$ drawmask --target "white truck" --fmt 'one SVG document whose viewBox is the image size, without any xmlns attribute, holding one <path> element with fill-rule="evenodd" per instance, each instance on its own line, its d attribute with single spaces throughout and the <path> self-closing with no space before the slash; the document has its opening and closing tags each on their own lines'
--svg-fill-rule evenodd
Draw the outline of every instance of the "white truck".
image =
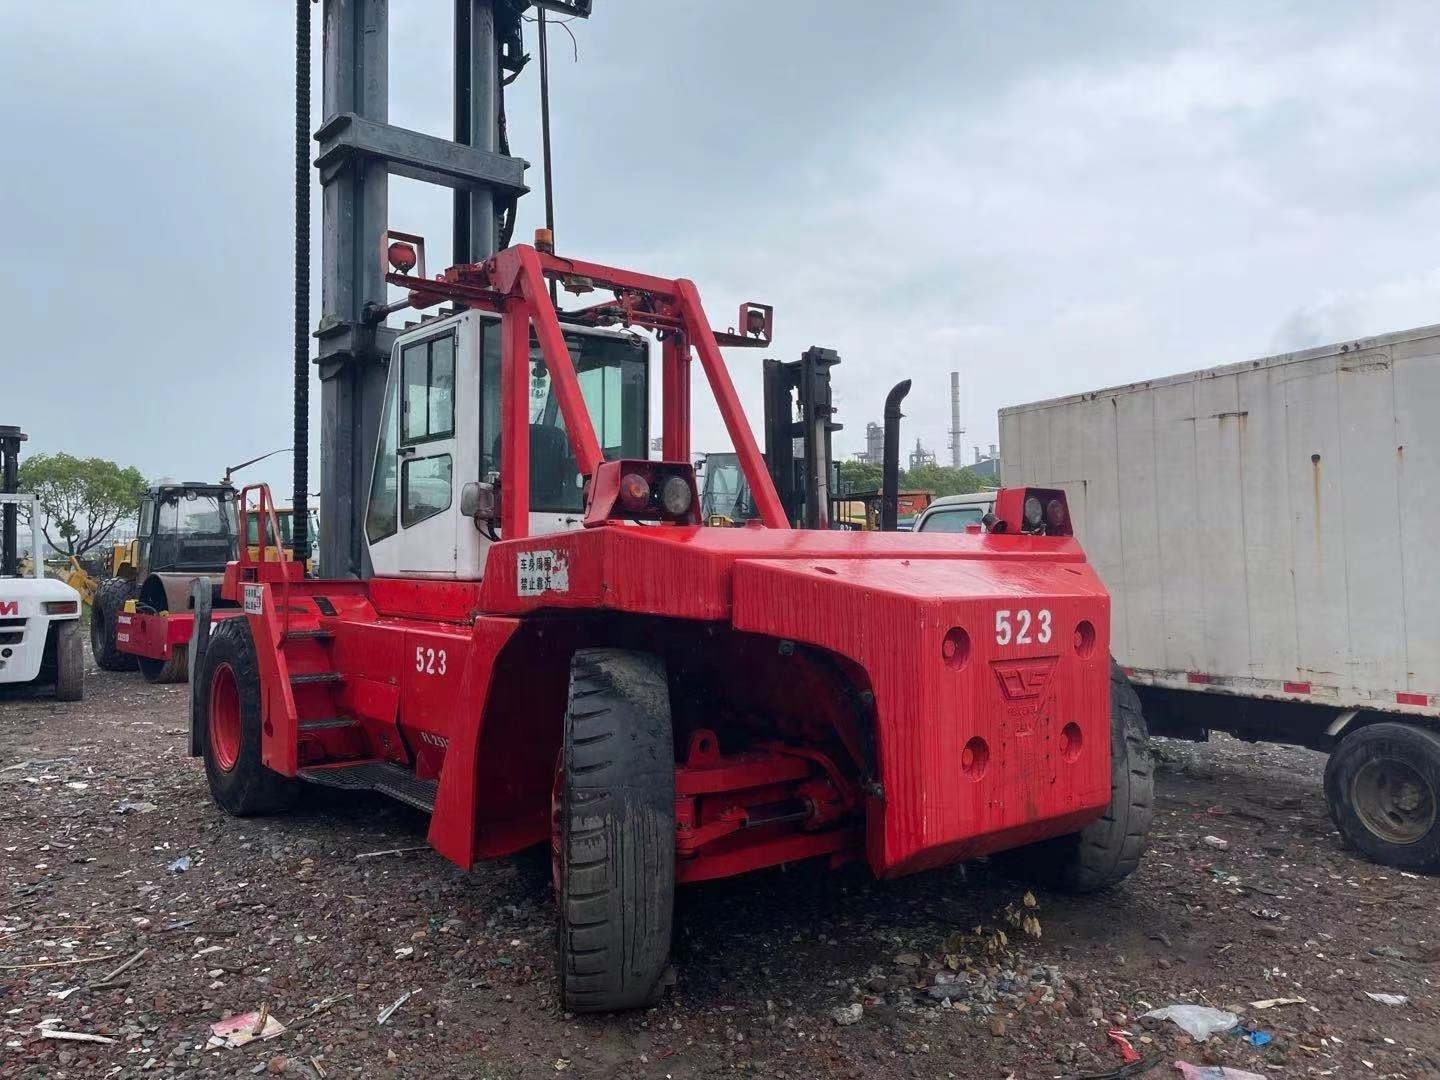
<svg viewBox="0 0 1440 1080">
<path fill-rule="evenodd" d="M 1440 326 L 1432 326 L 1010 408 L 1000 411 L 1001 466 L 1005 484 L 1064 488 L 1079 539 L 1112 595 L 1112 648 L 1139 692 L 1152 733 L 1199 739 L 1217 729 L 1248 739 L 1298 744 L 1329 752 L 1324 785 L 1332 816 L 1345 839 L 1374 860 L 1409 869 L 1440 870 L 1440 576 L 1431 562 L 1440 538 Z"/>
<path fill-rule="evenodd" d="M 39 515 L 34 496 L 15 492 L 17 446 L 25 438 L 16 427 L 0 427 L 0 520 L 0 685 L 31 683 L 51 684 L 59 701 L 74 701 L 83 698 L 84 660 L 80 594 L 60 580 L 45 578 L 38 526 Z M 18 541 L 18 510 L 27 507 L 30 525 L 29 574 L 19 572 L 22 561 Z"/>
</svg>

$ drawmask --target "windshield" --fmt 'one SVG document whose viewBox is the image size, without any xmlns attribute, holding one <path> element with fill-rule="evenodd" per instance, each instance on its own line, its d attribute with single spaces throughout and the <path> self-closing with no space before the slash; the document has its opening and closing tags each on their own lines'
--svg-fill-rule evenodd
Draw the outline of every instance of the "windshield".
<svg viewBox="0 0 1440 1080">
<path fill-rule="evenodd" d="M 927 516 L 921 525 L 920 531 L 958 533 L 964 532 L 970 524 L 980 524 L 986 512 L 986 507 L 977 505 L 959 507 L 934 511 Z"/>
<path fill-rule="evenodd" d="M 567 333 L 565 339 L 598 441 L 606 459 L 647 458 L 648 365 L 645 344 L 628 337 Z M 583 510 L 583 478 L 574 459 L 559 408 L 538 344 L 532 340 L 530 363 L 530 509 L 543 512 L 578 512 Z M 487 328 L 484 347 L 483 446 L 482 476 L 499 472 L 499 327 Z"/>
<path fill-rule="evenodd" d="M 161 491 L 154 540 L 150 555 L 151 571 L 220 568 L 235 557 L 236 518 L 235 495 L 230 489 L 208 491 Z"/>
<path fill-rule="evenodd" d="M 750 491 L 739 463 L 738 455 L 732 452 L 707 454 L 704 464 L 704 488 L 702 494 L 702 516 L 706 518 L 717 515 L 734 520 L 747 520 L 756 516 Z"/>
</svg>

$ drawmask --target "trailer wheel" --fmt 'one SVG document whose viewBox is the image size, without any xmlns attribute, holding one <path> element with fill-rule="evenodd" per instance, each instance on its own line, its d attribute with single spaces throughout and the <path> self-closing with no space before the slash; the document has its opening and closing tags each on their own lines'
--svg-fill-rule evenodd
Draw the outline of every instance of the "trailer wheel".
<svg viewBox="0 0 1440 1080">
<path fill-rule="evenodd" d="M 578 650 L 572 662 L 563 746 L 552 799 L 552 846 L 558 910 L 558 977 L 563 1008 L 580 1013 L 647 1007 L 661 996 L 669 960 L 675 880 L 675 764 L 667 681 L 663 662 L 651 654 L 604 648 Z"/>
<path fill-rule="evenodd" d="M 97 664 L 104 671 L 127 671 L 136 669 L 136 656 L 120 651 L 116 639 L 117 627 L 116 618 L 123 610 L 125 602 L 131 598 L 131 583 L 121 578 L 113 578 L 101 584 L 91 608 L 90 636 L 92 653 Z"/>
<path fill-rule="evenodd" d="M 203 735 L 203 757 L 212 797 L 221 808 L 234 816 L 250 817 L 288 809 L 298 796 L 298 783 L 269 769 L 261 761 L 261 716 L 258 662 L 247 619 L 227 619 L 213 629 L 201 669 L 197 674 L 201 713 L 206 719 Z"/>
<path fill-rule="evenodd" d="M 1061 892 L 1088 893 L 1106 889 L 1125 879 L 1137 868 L 1145 846 L 1153 814 L 1153 765 L 1148 746 L 1148 733 L 1138 698 L 1123 670 L 1112 660 L 1110 673 L 1112 784 L 1111 802 L 1104 815 L 1081 831 L 1016 850 L 1005 857 L 1019 875 Z"/>
<path fill-rule="evenodd" d="M 1333 821 L 1346 841 L 1369 860 L 1403 869 L 1426 871 L 1440 868 L 1440 734 L 1421 725 L 1387 722 L 1363 727 L 1342 739 L 1327 761 L 1323 785 Z"/>
<path fill-rule="evenodd" d="M 75 619 L 57 625 L 54 639 L 55 695 L 58 701 L 78 701 L 83 699 L 84 689 L 84 657 L 83 640 L 79 620 Z"/>
</svg>

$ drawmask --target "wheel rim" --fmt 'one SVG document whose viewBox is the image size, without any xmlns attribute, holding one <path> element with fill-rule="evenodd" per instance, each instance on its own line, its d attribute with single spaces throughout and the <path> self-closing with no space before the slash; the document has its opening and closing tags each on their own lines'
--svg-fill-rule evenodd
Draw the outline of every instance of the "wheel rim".
<svg viewBox="0 0 1440 1080">
<path fill-rule="evenodd" d="M 1392 844 L 1405 845 L 1416 843 L 1430 832 L 1435 823 L 1437 806 L 1436 793 L 1426 778 L 1408 762 L 1392 758 L 1377 758 L 1365 762 L 1357 771 L 1351 786 L 1351 803 L 1364 826 L 1375 835 Z"/>
<path fill-rule="evenodd" d="M 552 883 L 558 897 L 561 889 L 561 874 L 563 843 L 563 799 L 564 783 L 563 750 L 557 756 L 552 781 L 551 804 L 551 835 L 550 839 Z"/>
<path fill-rule="evenodd" d="M 209 745 L 214 763 L 223 771 L 230 772 L 238 761 L 241 739 L 241 716 L 237 680 L 229 663 L 221 663 L 216 669 L 211 681 L 208 716 Z"/>
</svg>

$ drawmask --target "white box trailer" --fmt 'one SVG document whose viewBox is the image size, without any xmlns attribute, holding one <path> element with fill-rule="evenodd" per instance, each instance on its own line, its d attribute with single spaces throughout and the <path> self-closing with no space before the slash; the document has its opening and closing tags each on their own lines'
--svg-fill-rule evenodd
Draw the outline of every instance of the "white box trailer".
<svg viewBox="0 0 1440 1080">
<path fill-rule="evenodd" d="M 1433 561 L 1440 540 L 1440 326 L 1432 326 L 1010 408 L 1000 411 L 1001 466 L 1004 483 L 1064 488 L 1078 536 L 1112 595 L 1112 650 L 1138 688 L 1154 733 L 1203 738 L 1210 729 L 1331 751 L 1325 789 L 1341 833 L 1375 859 L 1408 867 L 1440 868 L 1440 576 Z"/>
</svg>

